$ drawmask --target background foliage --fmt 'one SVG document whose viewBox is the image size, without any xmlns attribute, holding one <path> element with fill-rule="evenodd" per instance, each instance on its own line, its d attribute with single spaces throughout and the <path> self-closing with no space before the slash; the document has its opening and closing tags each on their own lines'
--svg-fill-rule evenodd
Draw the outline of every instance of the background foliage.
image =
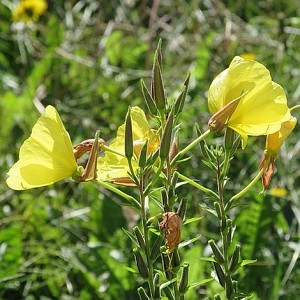
<svg viewBox="0 0 300 300">
<path fill-rule="evenodd" d="M 2 0 L 0 4 L 0 113 L 1 119 L 0 138 L 0 299 L 137 299 L 136 289 L 139 285 L 134 274 L 127 271 L 124 266 L 135 267 L 130 241 L 121 228 L 130 230 L 138 221 L 134 211 L 120 207 L 112 201 L 116 196 L 95 186 L 70 182 L 58 183 L 50 187 L 22 192 L 10 191 L 5 184 L 6 172 L 17 159 L 19 146 L 29 135 L 32 127 L 39 115 L 41 106 L 54 105 L 59 112 L 74 143 L 93 137 L 96 130 L 101 129 L 101 137 L 107 141 L 114 137 L 116 129 L 123 121 L 129 105 L 138 105 L 145 109 L 140 88 L 140 78 L 150 81 L 152 57 L 158 41 L 162 37 L 164 76 L 169 99 L 174 98 L 189 70 L 191 74 L 191 82 L 186 105 L 181 120 L 180 142 L 183 147 L 195 136 L 194 125 L 196 121 L 205 130 L 209 115 L 206 102 L 206 93 L 213 78 L 226 67 L 235 55 L 251 53 L 269 69 L 274 79 L 286 89 L 290 106 L 297 105 L 300 93 L 300 4 L 296 1 L 203 1 L 199 0 L 153 1 L 121 0 L 101 1 L 86 0 L 76 1 L 49 1 L 47 13 L 35 24 L 24 26 L 13 22 L 11 10 L 16 1 Z M 276 173 L 266 195 L 259 194 L 260 185 L 244 198 L 236 212 L 236 240 L 243 244 L 242 253 L 244 259 L 257 259 L 257 263 L 244 268 L 244 273 L 239 275 L 244 291 L 253 293 L 253 299 L 296 299 L 300 292 L 299 233 L 300 216 L 299 189 L 299 127 L 297 126 L 279 154 Z M 200 206 L 212 204 L 200 193 L 183 186 L 179 193 L 188 198 L 188 217 L 205 215 L 202 220 L 183 226 L 183 238 L 187 239 L 202 235 L 192 247 L 184 247 L 183 256 L 192 265 L 190 283 L 198 282 L 210 277 L 211 265 L 198 258 L 210 255 L 207 241 L 216 236 L 217 227 L 213 219 Z M 264 142 L 261 138 L 251 138 L 245 151 L 239 150 L 230 170 L 232 192 L 239 190 L 256 171 L 263 152 Z M 202 162 L 201 151 L 194 149 L 192 158 L 181 171 L 187 176 L 191 176 L 207 186 L 213 186 L 212 175 Z M 190 290 L 188 299 L 209 298 L 220 289 L 216 283 L 207 283 Z M 213 138 L 210 143 L 217 143 L 219 138 Z M 294 115 L 299 118 L 298 110 Z"/>
</svg>

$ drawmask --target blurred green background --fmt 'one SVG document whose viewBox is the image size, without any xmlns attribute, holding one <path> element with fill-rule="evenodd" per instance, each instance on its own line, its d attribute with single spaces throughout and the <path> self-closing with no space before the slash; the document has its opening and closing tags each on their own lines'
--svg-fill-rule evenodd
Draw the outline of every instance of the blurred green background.
<svg viewBox="0 0 300 300">
<path fill-rule="evenodd" d="M 196 122 L 206 131 L 209 114 L 206 101 L 206 93 L 213 78 L 227 66 L 235 55 L 250 54 L 269 69 L 274 80 L 285 88 L 290 107 L 299 104 L 300 86 L 300 2 L 292 0 L 264 1 L 170 0 L 48 1 L 48 9 L 36 22 L 26 23 L 13 20 L 12 13 L 18 1 L 1 0 L 0 5 L 0 181 L 0 299 L 138 299 L 136 288 L 141 284 L 135 275 L 125 270 L 125 266 L 134 267 L 131 242 L 121 228 L 130 229 L 138 222 L 137 215 L 131 209 L 119 207 L 114 201 L 118 196 L 96 186 L 65 181 L 46 187 L 17 193 L 7 188 L 5 181 L 7 171 L 18 158 L 19 147 L 29 135 L 42 107 L 51 104 L 57 108 L 74 144 L 94 136 L 95 131 L 100 129 L 102 138 L 108 141 L 115 136 L 116 129 L 123 121 L 129 105 L 138 105 L 146 110 L 140 87 L 141 77 L 149 84 L 153 55 L 159 39 L 162 39 L 163 66 L 165 85 L 170 100 L 175 98 L 189 70 L 191 74 L 191 83 L 185 108 L 181 116 L 180 147 L 187 145 L 195 136 L 194 126 Z M 277 169 L 266 195 L 259 194 L 261 186 L 257 186 L 241 200 L 241 207 L 236 209 L 236 241 L 242 244 L 243 259 L 257 259 L 257 263 L 246 267 L 237 275 L 242 290 L 253 294 L 253 299 L 298 299 L 300 292 L 300 252 L 299 147 L 299 124 L 278 154 Z M 210 277 L 211 265 L 198 258 L 210 255 L 206 240 L 218 237 L 216 220 L 200 206 L 213 204 L 201 193 L 185 186 L 177 193 L 188 198 L 188 217 L 205 215 L 201 221 L 184 226 L 182 238 L 187 239 L 201 235 L 200 239 L 190 247 L 183 248 L 183 260 L 191 264 L 190 284 Z M 247 149 L 238 151 L 230 169 L 229 194 L 240 190 L 256 172 L 263 153 L 264 138 L 250 138 Z M 203 164 L 200 149 L 195 147 L 190 161 L 181 166 L 181 172 L 210 187 L 214 184 L 213 175 Z M 187 299 L 211 299 L 220 289 L 217 283 L 207 283 L 190 290 Z M 215 144 L 222 141 L 214 136 L 208 143 Z M 297 109 L 293 114 L 299 118 Z"/>
</svg>

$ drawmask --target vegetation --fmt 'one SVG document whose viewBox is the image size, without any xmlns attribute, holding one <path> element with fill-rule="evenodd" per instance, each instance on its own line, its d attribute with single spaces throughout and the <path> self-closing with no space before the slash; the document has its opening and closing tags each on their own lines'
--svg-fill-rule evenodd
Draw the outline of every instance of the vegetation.
<svg viewBox="0 0 300 300">
<path fill-rule="evenodd" d="M 223 136 L 211 134 L 185 154 L 186 160 L 180 161 L 179 170 L 186 178 L 193 179 L 194 187 L 182 177 L 177 182 L 184 182 L 175 191 L 162 180 L 152 183 L 156 187 L 151 195 L 151 217 L 158 216 L 149 227 L 148 220 L 113 190 L 93 182 L 79 184 L 69 178 L 46 187 L 15 192 L 6 185 L 7 172 L 18 159 L 19 150 L 46 106 L 50 105 L 56 108 L 74 145 L 94 137 L 97 130 L 108 145 L 115 138 L 118 127 L 125 122 L 130 129 L 128 107 L 140 106 L 145 112 L 150 125 L 161 128 L 160 138 L 167 135 L 163 129 L 174 106 L 190 75 L 184 107 L 179 116 L 174 115 L 178 130 L 178 149 L 185 149 L 207 129 L 211 113 L 207 107 L 208 90 L 214 78 L 227 67 L 236 55 L 254 58 L 268 68 L 274 81 L 280 84 L 287 94 L 289 108 L 299 104 L 300 44 L 300 4 L 296 1 L 261 1 L 257 3 L 249 1 L 125 1 L 49 1 L 46 10 L 44 1 L 35 11 L 34 1 L 26 0 L 25 18 L 19 10 L 16 14 L 17 1 L 2 1 L 0 5 L 0 80 L 1 150 L 0 161 L 0 299 L 138 299 L 155 287 L 142 279 L 143 273 L 135 262 L 151 253 L 138 242 L 136 225 L 152 246 L 161 235 L 158 224 L 165 216 L 159 214 L 167 208 L 158 205 L 166 195 L 176 202 L 168 209 L 179 212 L 178 204 L 187 205 L 179 248 L 180 267 L 167 278 L 160 259 L 155 259 L 152 282 L 159 279 L 161 297 L 172 299 L 169 293 L 176 295 L 175 281 L 180 288 L 177 294 L 188 299 L 234 299 L 240 297 L 255 299 L 296 299 L 300 292 L 299 243 L 300 229 L 299 176 L 299 125 L 297 125 L 277 155 L 276 170 L 268 189 L 262 193 L 262 186 L 259 181 L 228 211 L 226 229 L 234 233 L 227 250 L 229 254 L 238 253 L 241 245 L 238 268 L 229 280 L 243 294 L 228 295 L 228 288 L 224 290 L 218 275 L 213 276 L 212 269 L 218 274 L 218 249 L 224 250 L 224 231 L 220 231 L 220 224 L 211 195 L 197 188 L 197 184 L 216 192 L 216 182 L 222 185 L 226 183 L 226 198 L 230 199 L 245 187 L 258 174 L 258 166 L 263 156 L 265 137 L 250 137 L 245 150 L 238 146 L 229 165 L 226 178 L 216 177 L 217 162 L 224 161 Z M 152 119 L 141 86 L 141 78 L 148 89 L 153 83 L 153 60 L 163 71 L 163 80 L 168 100 L 165 114 L 160 114 L 161 118 Z M 131 187 L 116 186 L 121 192 L 136 199 L 146 194 Z M 173 262 L 177 253 L 161 248 L 158 252 Z M 188 288 L 181 281 L 188 269 Z M 299 119 L 299 110 L 294 110 L 293 115 Z M 212 162 L 207 160 L 206 154 L 216 159 Z M 162 62 L 154 58 L 162 55 Z"/>
</svg>

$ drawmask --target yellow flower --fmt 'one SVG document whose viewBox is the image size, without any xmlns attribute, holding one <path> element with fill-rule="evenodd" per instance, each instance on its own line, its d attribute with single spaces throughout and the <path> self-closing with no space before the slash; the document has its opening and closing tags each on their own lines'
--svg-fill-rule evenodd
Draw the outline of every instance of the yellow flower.
<svg viewBox="0 0 300 300">
<path fill-rule="evenodd" d="M 283 197 L 287 196 L 288 192 L 285 188 L 281 188 L 277 187 L 279 188 L 274 188 L 270 189 L 269 194 L 272 196 L 279 197 Z"/>
<path fill-rule="evenodd" d="M 129 186 L 134 186 L 134 184 L 128 175 L 129 169 L 127 158 L 125 156 L 125 123 L 120 126 L 117 132 L 117 137 L 110 144 L 105 153 L 105 157 L 98 157 L 98 168 L 97 179 L 101 181 L 106 180 L 110 181 L 114 183 Z M 159 137 L 156 131 L 151 128 L 142 109 L 136 106 L 131 108 L 130 112 L 132 123 L 134 150 L 135 155 L 132 164 L 134 171 L 137 171 L 138 167 L 138 159 L 142 148 L 145 143 L 148 142 L 147 147 L 147 154 L 150 155 L 158 149 L 159 145 Z"/>
<path fill-rule="evenodd" d="M 39 17 L 44 14 L 47 9 L 47 2 L 44 0 L 22 0 L 24 1 L 20 1 L 12 13 L 13 15 L 13 20 L 19 22 L 26 22 L 24 23 L 30 22 L 34 22 L 38 21 Z"/>
<path fill-rule="evenodd" d="M 96 174 L 96 161 L 95 157 L 98 153 L 99 147 L 105 142 L 99 139 L 99 146 L 90 140 L 75 146 L 74 150 L 68 133 L 65 128 L 55 108 L 51 106 L 47 106 L 45 110 L 45 114 L 41 116 L 33 127 L 31 135 L 23 144 L 20 149 L 19 155 L 19 159 L 8 172 L 7 185 L 14 190 L 21 190 L 45 186 L 52 184 L 76 174 L 77 181 L 87 181 L 93 179 Z M 91 154 L 85 170 L 79 169 L 76 160 L 78 158 L 85 152 L 91 152 Z"/>
<path fill-rule="evenodd" d="M 280 130 L 274 133 L 267 135 L 266 139 L 266 143 L 265 147 L 264 156 L 259 166 L 260 169 L 265 168 L 265 169 L 262 175 L 262 180 L 264 189 L 266 189 L 268 185 L 275 170 L 275 160 L 278 152 L 281 146 L 286 139 L 292 131 L 297 123 L 297 119 L 294 117 L 290 117 L 290 120 L 286 121 L 281 124 Z"/>
<path fill-rule="evenodd" d="M 257 136 L 270 134 L 279 130 L 282 122 L 288 120 L 290 116 L 285 93 L 282 87 L 276 83 L 272 81 L 269 71 L 261 64 L 253 60 L 246 60 L 240 57 L 236 56 L 232 61 L 229 68 L 220 73 L 213 81 L 209 89 L 208 96 L 208 102 L 209 110 L 214 114 L 209 121 L 210 128 L 219 134 L 224 126 L 228 126 L 238 133 L 242 139 L 242 148 L 246 146 L 248 135 Z"/>
<path fill-rule="evenodd" d="M 246 52 L 239 55 L 244 59 L 251 60 L 255 60 L 256 56 L 254 53 L 248 52 Z"/>
</svg>

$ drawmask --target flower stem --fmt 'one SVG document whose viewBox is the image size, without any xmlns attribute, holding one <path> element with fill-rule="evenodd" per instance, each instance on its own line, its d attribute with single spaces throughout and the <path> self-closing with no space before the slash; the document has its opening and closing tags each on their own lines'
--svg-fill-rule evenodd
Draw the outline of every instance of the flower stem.
<svg viewBox="0 0 300 300">
<path fill-rule="evenodd" d="M 185 181 L 189 184 L 205 193 L 217 199 L 219 199 L 219 197 L 216 193 L 209 189 L 197 183 L 191 179 L 183 175 L 178 172 L 177 173 L 179 178 Z"/>
<path fill-rule="evenodd" d="M 136 208 L 138 208 L 138 210 L 141 206 L 139 202 L 136 199 L 129 195 L 125 193 L 119 189 L 107 182 L 101 181 L 95 181 L 97 184 L 105 188 L 106 189 L 111 191 L 125 199 Z"/>
<path fill-rule="evenodd" d="M 140 211 L 141 215 L 143 232 L 145 243 L 145 254 L 147 262 L 149 273 L 148 278 L 148 282 L 150 294 L 150 298 L 152 299 L 154 294 L 155 287 L 154 286 L 153 280 L 154 276 L 153 271 L 154 273 L 153 263 L 150 257 L 150 251 L 149 234 L 149 230 L 147 224 L 147 211 L 148 209 L 146 203 L 146 198 L 145 194 L 143 190 L 143 181 L 142 179 L 139 185 L 140 203 L 141 207 Z"/>
<path fill-rule="evenodd" d="M 190 150 L 207 136 L 211 131 L 210 129 L 208 130 L 198 137 L 191 143 L 186 147 L 177 153 L 177 154 L 171 162 L 170 166 L 173 167 L 175 166 L 178 161 L 179 160 Z"/>
<path fill-rule="evenodd" d="M 110 152 L 120 156 L 125 157 L 125 154 L 109 147 L 105 145 L 103 145 L 102 148 L 102 150 Z"/>
<path fill-rule="evenodd" d="M 262 175 L 268 166 L 269 162 L 269 160 L 267 160 L 264 166 L 252 180 L 251 182 L 238 193 L 231 198 L 228 202 L 225 208 L 227 212 L 228 211 L 229 211 L 234 202 L 238 200 L 239 199 L 251 189 L 256 183 L 256 182 L 260 180 Z"/>
</svg>

